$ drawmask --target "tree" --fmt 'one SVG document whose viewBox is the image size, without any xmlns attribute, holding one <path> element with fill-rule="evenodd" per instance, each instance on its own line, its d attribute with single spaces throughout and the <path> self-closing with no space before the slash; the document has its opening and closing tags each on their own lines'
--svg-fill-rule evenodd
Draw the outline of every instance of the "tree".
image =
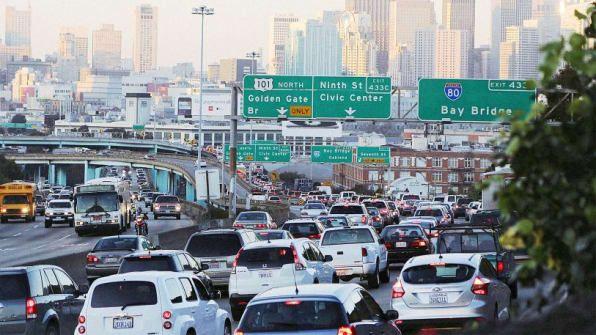
<svg viewBox="0 0 596 335">
<path fill-rule="evenodd" d="M 556 276 L 555 290 L 564 287 L 572 294 L 583 295 L 596 289 L 596 251 L 596 146 L 596 38 L 596 6 L 591 6 L 586 16 L 576 12 L 576 17 L 589 23 L 583 34 L 574 33 L 569 38 L 547 44 L 542 49 L 546 57 L 540 68 L 543 75 L 541 86 L 545 88 L 572 85 L 578 92 L 573 101 L 561 105 L 557 112 L 556 123 L 550 122 L 549 107 L 537 104 L 533 109 L 533 116 L 527 120 L 516 119 L 512 122 L 510 136 L 505 140 L 506 148 L 500 156 L 500 166 L 509 165 L 515 174 L 498 194 L 499 206 L 506 216 L 517 218 L 516 224 L 507 230 L 501 239 L 505 246 L 526 248 L 531 259 L 518 270 L 520 279 L 526 281 L 541 279 L 548 273 Z M 561 70 L 557 70 L 563 61 L 568 65 Z M 554 294 L 547 295 L 554 298 Z"/>
<path fill-rule="evenodd" d="M 23 179 L 23 174 L 20 168 L 16 165 L 14 161 L 8 160 L 2 155 L 0 155 L 0 184 L 6 183 L 15 180 Z"/>
<path fill-rule="evenodd" d="M 27 123 L 27 119 L 26 119 L 25 115 L 21 114 L 15 114 L 11 119 L 11 123 Z"/>
</svg>

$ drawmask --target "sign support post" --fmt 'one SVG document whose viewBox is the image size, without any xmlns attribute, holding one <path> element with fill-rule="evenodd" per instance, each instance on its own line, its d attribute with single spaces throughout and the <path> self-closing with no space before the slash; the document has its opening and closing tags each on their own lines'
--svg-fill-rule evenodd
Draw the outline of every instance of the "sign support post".
<svg viewBox="0 0 596 335">
<path fill-rule="evenodd" d="M 237 144 L 238 110 L 238 99 L 239 87 L 235 82 L 232 86 L 231 117 L 230 124 L 231 122 L 230 133 L 230 162 L 229 166 L 230 180 L 230 186 L 229 193 L 230 197 L 229 214 L 229 219 L 234 219 L 236 215 L 236 189 L 237 167 Z"/>
</svg>

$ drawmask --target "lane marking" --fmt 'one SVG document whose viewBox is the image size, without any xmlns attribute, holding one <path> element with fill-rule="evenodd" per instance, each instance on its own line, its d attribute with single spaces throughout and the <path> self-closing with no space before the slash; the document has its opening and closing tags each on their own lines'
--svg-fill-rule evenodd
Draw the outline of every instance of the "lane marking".
<svg viewBox="0 0 596 335">
<path fill-rule="evenodd" d="M 41 225 L 37 224 L 36 225 L 35 224 L 33 228 L 37 228 Z"/>
<path fill-rule="evenodd" d="M 18 233 L 11 236 L 16 237 L 17 237 L 21 235 L 22 235 L 22 233 Z"/>
<path fill-rule="evenodd" d="M 62 237 L 55 241 L 60 241 L 73 235 L 72 233 L 67 235 L 66 235 Z"/>
</svg>

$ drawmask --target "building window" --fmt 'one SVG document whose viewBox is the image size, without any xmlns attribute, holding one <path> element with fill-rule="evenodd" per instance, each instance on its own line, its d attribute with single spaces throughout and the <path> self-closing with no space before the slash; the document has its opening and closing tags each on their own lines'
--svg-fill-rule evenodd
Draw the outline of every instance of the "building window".
<svg viewBox="0 0 596 335">
<path fill-rule="evenodd" d="M 454 168 L 458 168 L 458 159 L 453 157 L 451 158 L 449 158 L 448 161 L 449 168 L 456 169 Z"/>
<path fill-rule="evenodd" d="M 480 162 L 480 167 L 483 169 L 488 169 L 491 165 L 491 161 L 488 159 L 481 159 Z"/>
<path fill-rule="evenodd" d="M 432 166 L 435 167 L 442 167 L 442 159 L 439 157 L 433 157 L 432 160 Z"/>
<path fill-rule="evenodd" d="M 455 172 L 450 172 L 448 175 L 448 182 L 453 183 L 457 183 L 458 181 L 458 174 Z"/>
<path fill-rule="evenodd" d="M 442 180 L 442 173 L 440 172 L 433 172 L 432 174 L 432 178 L 434 182 L 441 182 Z"/>
<path fill-rule="evenodd" d="M 400 160 L 400 166 L 404 167 L 408 167 L 410 166 L 411 160 L 409 157 L 401 157 Z"/>
<path fill-rule="evenodd" d="M 464 175 L 464 182 L 473 182 L 474 180 L 474 173 L 470 172 L 466 172 Z"/>
<path fill-rule="evenodd" d="M 464 161 L 464 167 L 467 168 L 472 168 L 473 166 L 473 159 L 471 158 L 465 158 Z"/>
</svg>

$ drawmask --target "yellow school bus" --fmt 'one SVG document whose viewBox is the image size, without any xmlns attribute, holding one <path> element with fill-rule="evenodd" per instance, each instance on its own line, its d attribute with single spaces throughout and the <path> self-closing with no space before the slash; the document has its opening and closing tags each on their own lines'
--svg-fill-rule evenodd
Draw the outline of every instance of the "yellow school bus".
<svg viewBox="0 0 596 335">
<path fill-rule="evenodd" d="M 23 219 L 27 222 L 34 221 L 36 210 L 35 196 L 36 188 L 36 184 L 19 181 L 14 181 L 16 182 L 7 183 L 0 185 L 0 222 L 4 223 L 9 219 Z"/>
</svg>

